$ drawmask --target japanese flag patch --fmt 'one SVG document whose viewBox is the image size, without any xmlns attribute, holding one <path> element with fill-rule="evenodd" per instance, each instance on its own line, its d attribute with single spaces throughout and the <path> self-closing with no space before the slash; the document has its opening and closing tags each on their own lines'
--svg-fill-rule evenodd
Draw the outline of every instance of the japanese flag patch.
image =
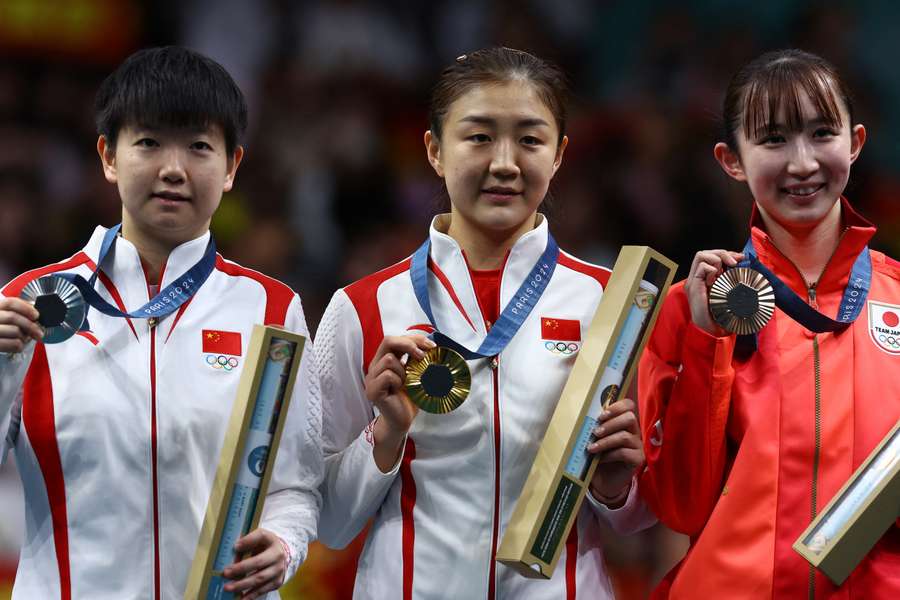
<svg viewBox="0 0 900 600">
<path fill-rule="evenodd" d="M 868 323 L 870 337 L 878 347 L 889 354 L 900 355 L 900 306 L 869 300 L 868 305 Z"/>
</svg>

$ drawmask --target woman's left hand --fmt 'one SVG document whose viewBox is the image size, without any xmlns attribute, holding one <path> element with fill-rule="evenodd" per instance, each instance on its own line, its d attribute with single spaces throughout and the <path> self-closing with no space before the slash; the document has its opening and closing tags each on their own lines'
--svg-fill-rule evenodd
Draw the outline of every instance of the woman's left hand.
<svg viewBox="0 0 900 600">
<path fill-rule="evenodd" d="M 603 412 L 593 433 L 596 438 L 587 448 L 588 453 L 598 455 L 598 464 L 590 484 L 590 491 L 596 499 L 613 508 L 621 507 L 627 498 L 633 476 L 644 463 L 644 455 L 639 426 L 634 403 L 631 399 L 622 399 L 612 404 Z"/>
<path fill-rule="evenodd" d="M 238 556 L 249 554 L 246 558 L 224 568 L 223 575 L 229 579 L 236 580 L 224 586 L 225 591 L 237 593 L 241 599 L 252 599 L 260 597 L 280 587 L 284 581 L 288 559 L 286 548 L 280 537 L 269 531 L 259 528 L 239 539 L 235 545 L 235 551 Z"/>
</svg>

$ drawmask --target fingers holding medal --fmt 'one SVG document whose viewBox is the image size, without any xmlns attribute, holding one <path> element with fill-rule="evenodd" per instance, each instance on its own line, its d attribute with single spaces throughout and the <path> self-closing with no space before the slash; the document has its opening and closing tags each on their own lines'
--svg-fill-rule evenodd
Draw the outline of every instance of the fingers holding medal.
<svg viewBox="0 0 900 600">
<path fill-rule="evenodd" d="M 721 326 L 714 318 L 710 310 L 711 304 L 709 294 L 717 278 L 729 269 L 735 267 L 745 256 L 740 253 L 720 249 L 699 251 L 694 258 L 684 288 L 688 301 L 693 321 L 700 328 L 713 335 L 720 336 L 727 335 L 728 331 Z"/>
<path fill-rule="evenodd" d="M 19 298 L 7 297 L 0 297 L 0 352 L 9 353 L 21 352 L 30 339 L 40 340 L 43 333 L 37 322 L 39 314 L 33 305 Z"/>
<path fill-rule="evenodd" d="M 404 336 L 385 336 L 375 353 L 365 377 L 365 390 L 367 398 L 377 408 L 382 418 L 390 424 L 392 430 L 405 433 L 410 427 L 418 409 L 411 401 L 406 393 L 405 384 L 407 378 L 404 357 L 408 356 L 406 363 L 424 358 L 427 351 L 435 347 L 434 342 L 422 335 L 408 335 Z"/>
</svg>

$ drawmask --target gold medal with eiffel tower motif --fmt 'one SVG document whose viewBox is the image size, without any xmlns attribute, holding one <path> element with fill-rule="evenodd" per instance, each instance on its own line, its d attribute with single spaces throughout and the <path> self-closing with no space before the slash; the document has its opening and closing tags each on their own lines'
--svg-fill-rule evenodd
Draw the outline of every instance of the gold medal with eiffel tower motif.
<svg viewBox="0 0 900 600">
<path fill-rule="evenodd" d="M 436 414 L 445 414 L 458 408 L 466 399 L 471 389 L 471 375 L 468 365 L 461 355 L 450 348 L 438 346 L 427 351 L 422 359 L 409 361 L 406 366 L 406 391 L 412 401 L 424 411 Z"/>
</svg>

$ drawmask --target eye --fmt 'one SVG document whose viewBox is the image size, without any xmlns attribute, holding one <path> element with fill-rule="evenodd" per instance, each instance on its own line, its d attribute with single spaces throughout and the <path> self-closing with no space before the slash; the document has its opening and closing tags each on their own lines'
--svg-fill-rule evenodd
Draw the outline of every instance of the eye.
<svg viewBox="0 0 900 600">
<path fill-rule="evenodd" d="M 477 143 L 486 143 L 490 141 L 490 137 L 486 134 L 481 133 L 477 133 L 471 135 L 467 137 L 467 140 Z"/>
<path fill-rule="evenodd" d="M 137 146 L 147 148 L 158 147 L 159 143 L 155 140 L 151 138 L 145 138 L 140 139 L 136 141 L 134 145 Z"/>
<path fill-rule="evenodd" d="M 771 133 L 766 135 L 759 140 L 759 143 L 764 145 L 771 146 L 785 143 L 786 141 L 784 136 L 778 133 Z"/>
<path fill-rule="evenodd" d="M 821 138 L 827 138 L 835 136 L 839 134 L 833 128 L 827 127 L 820 127 L 815 130 L 812 137 Z"/>
<path fill-rule="evenodd" d="M 202 150 L 207 151 L 213 149 L 211 145 L 205 141 L 199 140 L 192 143 L 190 147 L 194 150 Z"/>
<path fill-rule="evenodd" d="M 526 145 L 540 145 L 544 142 L 540 138 L 533 136 L 524 136 L 521 140 L 522 143 Z"/>
</svg>

